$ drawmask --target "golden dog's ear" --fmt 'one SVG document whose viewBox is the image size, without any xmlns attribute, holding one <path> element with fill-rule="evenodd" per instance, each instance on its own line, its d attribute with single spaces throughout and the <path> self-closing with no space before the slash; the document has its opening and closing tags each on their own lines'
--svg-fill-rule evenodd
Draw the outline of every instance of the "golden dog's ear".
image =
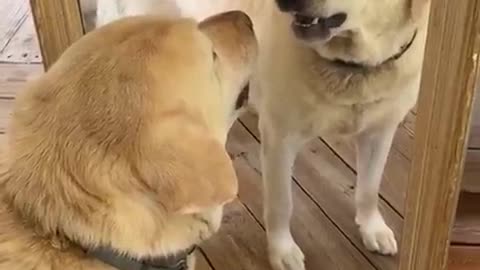
<svg viewBox="0 0 480 270">
<path fill-rule="evenodd" d="M 230 158 L 223 145 L 211 136 L 185 132 L 178 136 L 171 136 L 159 144 L 148 147 L 143 152 L 143 157 L 138 163 L 138 171 L 142 179 L 150 187 L 155 190 L 156 198 L 170 213 L 191 214 L 201 212 L 207 209 L 220 206 L 235 199 L 238 191 L 238 181 Z"/>
<path fill-rule="evenodd" d="M 411 17 L 415 20 L 419 19 L 422 15 L 430 1 L 431 0 L 409 0 L 409 9 Z"/>
<path fill-rule="evenodd" d="M 178 150 L 179 157 L 176 174 L 178 183 L 176 194 L 177 202 L 174 207 L 174 211 L 184 214 L 189 214 L 203 211 L 210 208 L 223 205 L 235 199 L 238 192 L 238 182 L 232 162 L 223 145 L 212 138 L 205 136 L 201 136 L 185 141 L 185 147 L 179 147 Z"/>
</svg>

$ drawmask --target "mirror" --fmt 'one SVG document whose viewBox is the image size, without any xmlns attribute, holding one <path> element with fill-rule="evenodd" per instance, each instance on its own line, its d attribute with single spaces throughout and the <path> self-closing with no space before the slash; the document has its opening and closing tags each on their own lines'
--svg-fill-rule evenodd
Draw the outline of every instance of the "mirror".
<svg viewBox="0 0 480 270">
<path fill-rule="evenodd" d="M 96 20 L 96 10 L 97 1 L 95 0 L 79 0 L 80 4 L 83 18 L 84 27 L 86 32 L 88 32 L 94 29 L 95 28 Z"/>
</svg>

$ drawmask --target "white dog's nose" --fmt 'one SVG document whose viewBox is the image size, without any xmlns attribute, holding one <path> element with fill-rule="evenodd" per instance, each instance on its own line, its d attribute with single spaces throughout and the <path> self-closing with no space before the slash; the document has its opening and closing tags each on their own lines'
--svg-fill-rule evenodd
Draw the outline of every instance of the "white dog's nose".
<svg viewBox="0 0 480 270">
<path fill-rule="evenodd" d="M 287 12 L 293 11 L 298 12 L 304 11 L 302 10 L 306 8 L 306 0 L 276 0 L 277 4 L 282 11 Z"/>
</svg>

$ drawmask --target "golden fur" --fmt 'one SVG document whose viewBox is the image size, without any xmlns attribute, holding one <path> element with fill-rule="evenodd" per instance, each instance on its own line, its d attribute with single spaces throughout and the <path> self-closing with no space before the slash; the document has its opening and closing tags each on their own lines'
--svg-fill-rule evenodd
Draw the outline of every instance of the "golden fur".
<svg viewBox="0 0 480 270">
<path fill-rule="evenodd" d="M 19 270 L 29 269 L 42 270 L 79 269 L 100 270 L 111 268 L 85 255 L 80 247 L 110 246 L 121 253 L 138 259 L 173 254 L 209 238 L 220 226 L 223 205 L 236 197 L 238 180 L 224 146 L 228 130 L 237 113 L 234 107 L 237 97 L 249 78 L 256 55 L 256 42 L 249 18 L 242 13 L 233 12 L 212 17 L 200 25 L 189 19 L 167 20 L 156 17 L 133 17 L 109 24 L 85 36 L 69 48 L 48 72 L 30 84 L 17 100 L 10 128 L 7 148 L 2 157 L 0 184 L 0 269 Z"/>
</svg>

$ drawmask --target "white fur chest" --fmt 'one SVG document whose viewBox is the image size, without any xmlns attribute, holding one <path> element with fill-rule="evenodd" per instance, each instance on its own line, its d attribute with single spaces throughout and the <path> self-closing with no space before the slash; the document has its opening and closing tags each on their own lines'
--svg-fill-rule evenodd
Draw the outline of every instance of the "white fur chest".
<svg viewBox="0 0 480 270">
<path fill-rule="evenodd" d="M 319 78 L 316 89 L 308 89 L 317 96 L 316 106 L 313 113 L 314 123 L 314 133 L 319 134 L 336 134 L 342 136 L 349 136 L 354 135 L 369 129 L 387 125 L 395 125 L 402 121 L 404 117 L 414 105 L 416 101 L 418 93 L 419 83 L 418 77 L 392 70 L 381 73 L 375 74 L 371 77 L 365 77 L 366 82 L 359 82 L 356 87 L 343 89 L 339 86 L 333 89 L 331 85 L 325 85 L 325 78 Z M 346 92 L 351 90 L 351 94 Z"/>
<path fill-rule="evenodd" d="M 289 64 L 291 65 L 280 64 L 276 65 L 270 65 L 268 70 L 262 70 L 262 77 L 267 79 L 262 81 L 260 93 L 253 97 L 259 109 L 266 109 L 270 119 L 286 129 L 302 131 L 306 135 L 321 135 L 325 134 L 343 136 L 351 136 L 380 125 L 391 124 L 397 125 L 414 105 L 416 101 L 419 87 L 419 75 L 410 71 L 392 70 L 373 74 L 369 77 L 360 77 L 353 82 L 344 81 L 338 70 L 326 68 L 320 72 L 313 73 L 311 69 L 305 69 L 305 65 Z"/>
<path fill-rule="evenodd" d="M 329 103 L 319 103 L 312 115 L 312 133 L 320 135 L 325 134 L 349 137 L 373 128 L 391 124 L 395 125 L 402 121 L 403 118 L 414 105 L 416 98 L 413 91 L 390 99 L 385 99 L 368 104 L 341 105 L 337 105 Z"/>
</svg>

